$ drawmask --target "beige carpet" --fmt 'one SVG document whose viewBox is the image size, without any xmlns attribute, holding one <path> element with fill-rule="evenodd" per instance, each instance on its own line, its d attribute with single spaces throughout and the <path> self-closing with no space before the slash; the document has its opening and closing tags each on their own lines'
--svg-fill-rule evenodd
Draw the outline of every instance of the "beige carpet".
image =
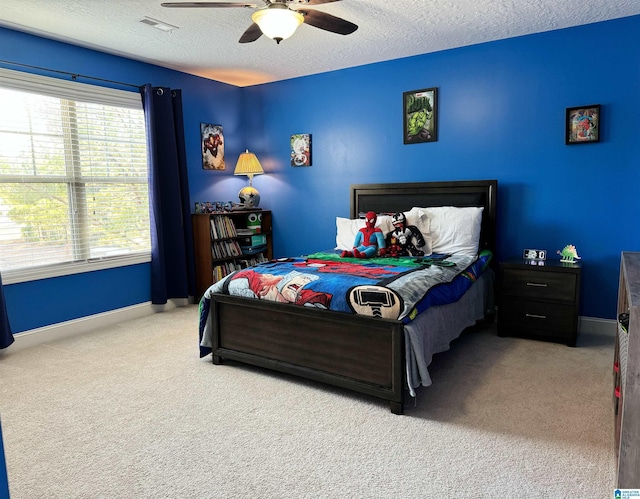
<svg viewBox="0 0 640 499">
<path fill-rule="evenodd" d="M 445 353 L 437 356 L 431 369 L 434 386 L 418 390 L 417 404 L 408 403 L 403 417 L 391 414 L 386 403 L 374 398 L 238 364 L 215 366 L 207 359 L 197 358 L 197 307 L 190 306 L 46 344 L 0 355 L 0 412 L 12 499 L 59 498 L 417 498 L 453 497 L 462 498 L 612 498 L 615 468 L 613 440 L 612 377 L 613 338 L 581 336 L 577 349 L 550 343 L 496 337 L 494 327 L 465 334 Z"/>
</svg>

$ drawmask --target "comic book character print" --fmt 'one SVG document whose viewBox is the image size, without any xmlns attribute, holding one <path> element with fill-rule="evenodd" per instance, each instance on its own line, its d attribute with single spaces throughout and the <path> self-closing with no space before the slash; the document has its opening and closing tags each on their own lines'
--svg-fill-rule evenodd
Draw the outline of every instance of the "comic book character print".
<svg viewBox="0 0 640 499">
<path fill-rule="evenodd" d="M 344 274 L 376 280 L 386 277 L 394 276 L 402 272 L 392 267 L 371 267 L 358 263 L 320 260 L 314 259 L 308 259 L 301 262 L 297 262 L 293 264 L 296 267 L 303 267 L 313 269 L 320 273 L 327 273 Z"/>
<path fill-rule="evenodd" d="M 296 271 L 292 271 L 284 275 L 261 274 L 249 269 L 245 269 L 238 272 L 231 277 L 226 284 L 229 294 L 284 303 L 288 303 L 325 309 L 329 308 L 332 296 L 330 293 L 319 292 L 303 288 L 309 283 L 319 279 L 317 275 L 308 274 Z"/>
</svg>

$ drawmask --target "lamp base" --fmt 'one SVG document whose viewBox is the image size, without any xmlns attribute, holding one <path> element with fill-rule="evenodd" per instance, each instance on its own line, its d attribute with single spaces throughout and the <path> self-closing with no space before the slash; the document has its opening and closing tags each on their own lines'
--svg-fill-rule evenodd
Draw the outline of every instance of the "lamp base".
<svg viewBox="0 0 640 499">
<path fill-rule="evenodd" d="M 258 207 L 260 202 L 260 195 L 257 189 L 251 186 L 248 186 L 241 189 L 238 194 L 240 201 L 245 209 L 250 209 Z"/>
</svg>

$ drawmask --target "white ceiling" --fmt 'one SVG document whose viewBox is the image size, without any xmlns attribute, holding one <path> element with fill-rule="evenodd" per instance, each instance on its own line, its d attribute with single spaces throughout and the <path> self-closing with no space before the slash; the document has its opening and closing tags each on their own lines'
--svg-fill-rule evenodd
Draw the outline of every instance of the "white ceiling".
<svg viewBox="0 0 640 499">
<path fill-rule="evenodd" d="M 162 0 L 0 0 L 0 25 L 54 39 L 240 86 L 269 82 L 523 35 L 640 14 L 640 0 L 346 0 L 305 8 L 321 10 L 357 24 L 360 28 L 351 35 L 338 35 L 303 24 L 293 36 L 279 45 L 263 36 L 253 43 L 241 44 L 237 40 L 251 24 L 252 9 L 238 8 L 210 9 L 172 9 L 161 7 Z M 140 22 L 145 16 L 179 27 L 171 32 L 164 32 Z M 599 40 L 589 40 L 584 42 L 586 48 Z"/>
</svg>

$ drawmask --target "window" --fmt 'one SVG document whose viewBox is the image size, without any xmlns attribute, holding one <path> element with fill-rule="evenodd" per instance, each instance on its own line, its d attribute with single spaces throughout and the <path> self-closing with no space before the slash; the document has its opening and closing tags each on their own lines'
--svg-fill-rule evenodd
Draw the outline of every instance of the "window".
<svg viewBox="0 0 640 499">
<path fill-rule="evenodd" d="M 0 69 L 0 211 L 0 268 L 5 284 L 150 261 L 150 234 L 145 123 L 140 94 Z"/>
</svg>

